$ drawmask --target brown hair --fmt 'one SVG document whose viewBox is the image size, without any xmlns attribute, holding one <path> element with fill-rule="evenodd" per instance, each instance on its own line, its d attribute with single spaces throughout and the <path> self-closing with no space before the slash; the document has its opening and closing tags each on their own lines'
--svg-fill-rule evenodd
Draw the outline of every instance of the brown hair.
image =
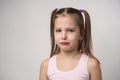
<svg viewBox="0 0 120 80">
<path fill-rule="evenodd" d="M 91 26 L 90 17 L 87 11 L 85 10 L 78 10 L 74 8 L 69 7 L 67 8 L 62 8 L 53 10 L 51 17 L 50 33 L 51 37 L 51 53 L 50 57 L 51 57 L 55 54 L 56 54 L 60 51 L 59 47 L 55 44 L 54 34 L 55 20 L 58 16 L 64 16 L 69 15 L 75 17 L 77 23 L 79 27 L 80 33 L 80 34 L 82 37 L 82 38 L 79 42 L 78 50 L 82 52 L 80 53 L 84 53 L 91 57 L 95 58 L 92 53 L 92 48 L 91 41 L 92 43 L 91 36 Z"/>
</svg>

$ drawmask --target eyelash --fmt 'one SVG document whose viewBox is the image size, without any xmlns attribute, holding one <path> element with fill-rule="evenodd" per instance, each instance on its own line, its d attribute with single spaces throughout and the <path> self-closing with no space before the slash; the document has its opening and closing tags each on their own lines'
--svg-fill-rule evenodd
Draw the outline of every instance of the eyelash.
<svg viewBox="0 0 120 80">
<path fill-rule="evenodd" d="M 56 32 L 61 32 L 61 30 L 56 30 Z"/>
<path fill-rule="evenodd" d="M 75 32 L 75 30 L 70 29 L 68 30 L 66 31 L 68 32 Z M 61 32 L 61 30 L 56 30 L 56 32 Z"/>
<path fill-rule="evenodd" d="M 74 32 L 75 32 L 75 30 L 69 30 L 67 31 Z"/>
</svg>

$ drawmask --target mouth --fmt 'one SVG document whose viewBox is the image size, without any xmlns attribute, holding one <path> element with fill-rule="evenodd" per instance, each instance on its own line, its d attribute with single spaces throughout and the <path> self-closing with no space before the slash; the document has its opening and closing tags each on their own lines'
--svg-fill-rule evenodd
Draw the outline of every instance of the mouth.
<svg viewBox="0 0 120 80">
<path fill-rule="evenodd" d="M 71 43 L 65 42 L 60 42 L 60 44 L 65 46 L 70 44 Z"/>
</svg>

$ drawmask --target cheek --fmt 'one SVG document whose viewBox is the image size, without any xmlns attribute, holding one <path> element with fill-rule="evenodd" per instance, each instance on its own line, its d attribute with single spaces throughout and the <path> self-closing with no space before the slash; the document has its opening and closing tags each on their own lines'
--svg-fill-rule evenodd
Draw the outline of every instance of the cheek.
<svg viewBox="0 0 120 80">
<path fill-rule="evenodd" d="M 59 39 L 59 35 L 55 34 L 54 37 L 55 35 L 55 42 L 57 43 Z"/>
<path fill-rule="evenodd" d="M 80 40 L 80 36 L 75 34 L 74 35 L 70 35 L 69 38 L 71 41 L 75 41 L 75 42 Z"/>
</svg>

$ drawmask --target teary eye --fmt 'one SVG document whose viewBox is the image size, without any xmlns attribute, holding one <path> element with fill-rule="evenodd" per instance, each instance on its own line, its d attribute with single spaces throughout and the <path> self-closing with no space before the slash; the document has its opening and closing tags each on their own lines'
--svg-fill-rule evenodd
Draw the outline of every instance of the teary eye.
<svg viewBox="0 0 120 80">
<path fill-rule="evenodd" d="M 59 29 L 54 30 L 57 32 L 61 32 L 61 30 Z"/>
<path fill-rule="evenodd" d="M 70 32 L 75 32 L 75 30 L 71 29 L 67 30 Z"/>
</svg>

